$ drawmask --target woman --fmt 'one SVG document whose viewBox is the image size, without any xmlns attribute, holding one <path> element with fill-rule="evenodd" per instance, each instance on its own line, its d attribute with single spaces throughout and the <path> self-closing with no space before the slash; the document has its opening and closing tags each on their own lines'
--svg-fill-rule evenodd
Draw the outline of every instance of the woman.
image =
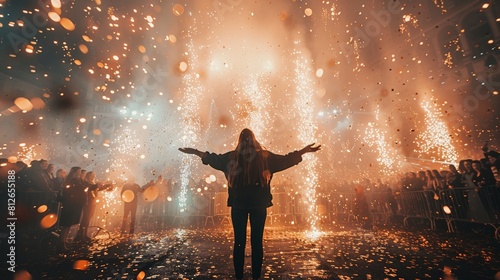
<svg viewBox="0 0 500 280">
<path fill-rule="evenodd" d="M 248 129 L 243 129 L 240 134 L 236 150 L 222 154 L 217 154 L 201 151 L 191 148 L 179 148 L 181 152 L 197 155 L 202 159 L 203 164 L 207 164 L 218 170 L 223 171 L 228 182 L 228 205 L 231 209 L 231 217 L 234 233 L 233 261 L 236 279 L 243 279 L 244 258 L 246 239 L 246 230 L 248 218 L 250 219 L 251 231 L 252 267 L 252 276 L 254 280 L 260 278 L 263 258 L 263 247 L 262 243 L 264 228 L 268 207 L 272 206 L 272 196 L 270 190 L 270 182 L 274 173 L 284 170 L 301 162 L 303 154 L 320 150 L 320 145 L 315 147 L 311 144 L 298 151 L 293 152 L 286 155 L 277 155 L 264 149 L 256 139 L 254 133 Z"/>
<path fill-rule="evenodd" d="M 446 178 L 446 183 L 447 181 L 448 188 L 461 188 L 465 187 L 465 184 L 462 179 L 462 175 L 461 175 L 453 164 L 450 164 L 449 167 L 449 172 Z"/>
<path fill-rule="evenodd" d="M 80 240 L 84 242 L 90 242 L 90 238 L 87 235 L 87 231 L 91 220 L 94 214 L 97 202 L 97 193 L 103 185 L 99 185 L 96 181 L 96 176 L 95 172 L 91 171 L 86 173 L 83 183 L 84 184 L 87 197 L 87 204 L 83 207 L 83 211 L 79 230 L 76 239 Z"/>
<path fill-rule="evenodd" d="M 61 201 L 62 205 L 62 210 L 60 220 L 61 233 L 59 241 L 60 249 L 66 249 L 66 240 L 69 233 L 69 229 L 72 225 L 79 224 L 83 208 L 87 201 L 86 186 L 80 178 L 81 174 L 81 167 L 72 167 L 67 177 L 62 185 L 62 197 Z"/>
<path fill-rule="evenodd" d="M 445 188 L 445 181 L 444 177 L 440 174 L 438 170 L 434 169 L 435 170 L 431 170 L 431 172 L 434 178 L 433 186 L 433 190 L 435 191 L 439 191 Z"/>
<path fill-rule="evenodd" d="M 493 186 L 495 185 L 496 181 L 492 172 L 493 171 L 483 168 L 481 162 L 478 160 L 474 160 L 471 165 L 473 170 L 472 182 L 478 187 Z"/>
<path fill-rule="evenodd" d="M 433 174 L 431 170 L 426 170 L 425 173 L 426 173 L 427 181 L 425 183 L 426 185 L 425 190 L 434 190 L 435 179 Z"/>
</svg>

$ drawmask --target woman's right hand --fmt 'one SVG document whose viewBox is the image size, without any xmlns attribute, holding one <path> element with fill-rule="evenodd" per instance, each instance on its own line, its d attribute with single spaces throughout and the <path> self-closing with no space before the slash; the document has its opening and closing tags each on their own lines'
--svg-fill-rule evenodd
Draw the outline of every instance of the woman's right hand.
<svg viewBox="0 0 500 280">
<path fill-rule="evenodd" d="M 205 153 L 193 148 L 185 147 L 187 148 L 179 148 L 178 150 L 182 152 L 187 154 L 191 154 L 196 155 L 200 157 L 204 157 L 203 156 Z"/>
</svg>

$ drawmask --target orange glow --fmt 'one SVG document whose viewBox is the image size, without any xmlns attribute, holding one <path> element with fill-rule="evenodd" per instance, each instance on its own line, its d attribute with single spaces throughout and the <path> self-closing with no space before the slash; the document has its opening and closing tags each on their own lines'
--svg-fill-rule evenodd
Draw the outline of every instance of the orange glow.
<svg viewBox="0 0 500 280">
<path fill-rule="evenodd" d="M 75 25 L 70 19 L 66 18 L 61 18 L 60 21 L 60 23 L 66 30 L 71 31 L 75 30 L 76 26 Z"/>
<path fill-rule="evenodd" d="M 49 214 L 47 215 L 41 219 L 40 224 L 41 227 L 45 229 L 46 229 L 50 228 L 56 224 L 58 219 L 57 215 L 53 214 Z"/>
<path fill-rule="evenodd" d="M 78 270 L 86 270 L 88 269 L 90 264 L 88 260 L 76 260 L 73 265 L 73 269 Z"/>
</svg>

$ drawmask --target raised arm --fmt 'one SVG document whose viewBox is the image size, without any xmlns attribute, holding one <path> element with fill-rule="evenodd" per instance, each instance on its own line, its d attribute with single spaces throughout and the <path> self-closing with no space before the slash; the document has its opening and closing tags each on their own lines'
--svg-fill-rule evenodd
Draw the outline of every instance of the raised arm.
<svg viewBox="0 0 500 280">
<path fill-rule="evenodd" d="M 187 154 L 191 154 L 199 156 L 201 159 L 204 156 L 205 152 L 202 152 L 196 149 L 187 147 L 185 148 L 179 148 L 178 150 L 182 152 Z"/>
<path fill-rule="evenodd" d="M 301 155 L 306 154 L 304 153 L 309 153 L 316 152 L 321 149 L 321 145 L 316 145 L 318 146 L 314 147 L 315 143 L 313 143 L 306 146 L 302 149 L 298 151 Z"/>
<path fill-rule="evenodd" d="M 269 152 L 269 158 L 268 160 L 270 172 L 274 173 L 282 171 L 296 165 L 302 161 L 302 154 L 314 152 L 319 151 L 321 146 L 319 145 L 315 147 L 315 143 L 303 147 L 303 149 L 284 155 L 277 155 Z"/>
</svg>

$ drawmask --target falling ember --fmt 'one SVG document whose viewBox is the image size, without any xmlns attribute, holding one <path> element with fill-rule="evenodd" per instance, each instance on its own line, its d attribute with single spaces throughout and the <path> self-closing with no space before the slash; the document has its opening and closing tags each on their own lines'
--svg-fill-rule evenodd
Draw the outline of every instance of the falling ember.
<svg viewBox="0 0 500 280">
<path fill-rule="evenodd" d="M 136 278 L 138 280 L 143 280 L 145 278 L 146 274 L 144 271 L 140 271 L 142 272 L 139 272 Z"/>
<path fill-rule="evenodd" d="M 159 195 L 159 189 L 155 186 L 154 185 L 145 189 L 143 195 L 142 194 L 144 201 L 151 202 L 155 200 L 156 200 Z"/>
<path fill-rule="evenodd" d="M 121 196 L 123 201 L 128 203 L 133 201 L 135 197 L 135 195 L 133 191 L 129 190 L 125 190 L 122 194 L 122 196 Z"/>
<path fill-rule="evenodd" d="M 83 44 L 80 44 L 79 47 L 80 51 L 84 54 L 87 54 L 88 52 L 89 51 L 87 46 Z"/>
<path fill-rule="evenodd" d="M 59 9 L 62 7 L 60 0 L 51 0 L 51 3 L 54 8 Z"/>
<path fill-rule="evenodd" d="M 44 108 L 45 107 L 45 103 L 42 99 L 38 97 L 35 97 L 30 100 L 31 104 L 32 102 L 33 108 L 33 109 L 38 110 L 40 110 Z"/>
<path fill-rule="evenodd" d="M 172 35 L 168 35 L 168 40 L 172 43 L 176 43 L 177 39 L 175 35 L 171 34 Z"/>
<path fill-rule="evenodd" d="M 324 72 L 323 69 L 319 68 L 320 69 L 317 69 L 316 73 L 316 77 L 320 78 L 321 77 L 322 77 Z"/>
<path fill-rule="evenodd" d="M 174 4 L 172 8 L 172 11 L 174 15 L 179 16 L 183 14 L 184 12 L 184 7 L 180 4 Z"/>
<path fill-rule="evenodd" d="M 82 39 L 87 42 L 92 42 L 92 38 L 91 40 L 90 37 L 86 35 L 82 35 Z"/>
<path fill-rule="evenodd" d="M 38 213 L 45 213 L 43 212 L 47 211 L 48 207 L 46 205 L 42 205 L 38 207 L 37 210 Z"/>
<path fill-rule="evenodd" d="M 13 278 L 15 280 L 31 280 L 33 279 L 31 274 L 28 271 L 24 270 L 19 270 L 21 271 L 16 271 Z"/>
<path fill-rule="evenodd" d="M 24 111 L 30 111 L 33 109 L 33 105 L 27 98 L 21 97 L 19 97 L 15 99 L 14 104 L 20 109 Z"/>
<path fill-rule="evenodd" d="M 49 214 L 47 215 L 41 219 L 40 224 L 41 227 L 45 229 L 51 228 L 52 227 L 56 224 L 58 219 L 56 214 Z"/>
<path fill-rule="evenodd" d="M 60 15 L 54 12 L 49 12 L 48 15 L 51 20 L 55 22 L 60 22 L 61 20 L 61 19 Z"/>
<path fill-rule="evenodd" d="M 71 31 L 75 30 L 75 26 L 73 22 L 70 19 L 66 18 L 61 18 L 59 23 L 63 26 L 66 30 Z"/>
<path fill-rule="evenodd" d="M 73 263 L 73 269 L 78 270 L 87 270 L 89 268 L 90 262 L 87 260 L 78 260 Z"/>
<path fill-rule="evenodd" d="M 34 52 L 34 48 L 33 45 L 26 45 L 25 52 L 26 50 L 26 53 L 32 54 Z"/>
<path fill-rule="evenodd" d="M 187 70 L 188 66 L 186 62 L 181 62 L 179 65 L 179 69 L 181 72 L 185 72 Z"/>
</svg>

